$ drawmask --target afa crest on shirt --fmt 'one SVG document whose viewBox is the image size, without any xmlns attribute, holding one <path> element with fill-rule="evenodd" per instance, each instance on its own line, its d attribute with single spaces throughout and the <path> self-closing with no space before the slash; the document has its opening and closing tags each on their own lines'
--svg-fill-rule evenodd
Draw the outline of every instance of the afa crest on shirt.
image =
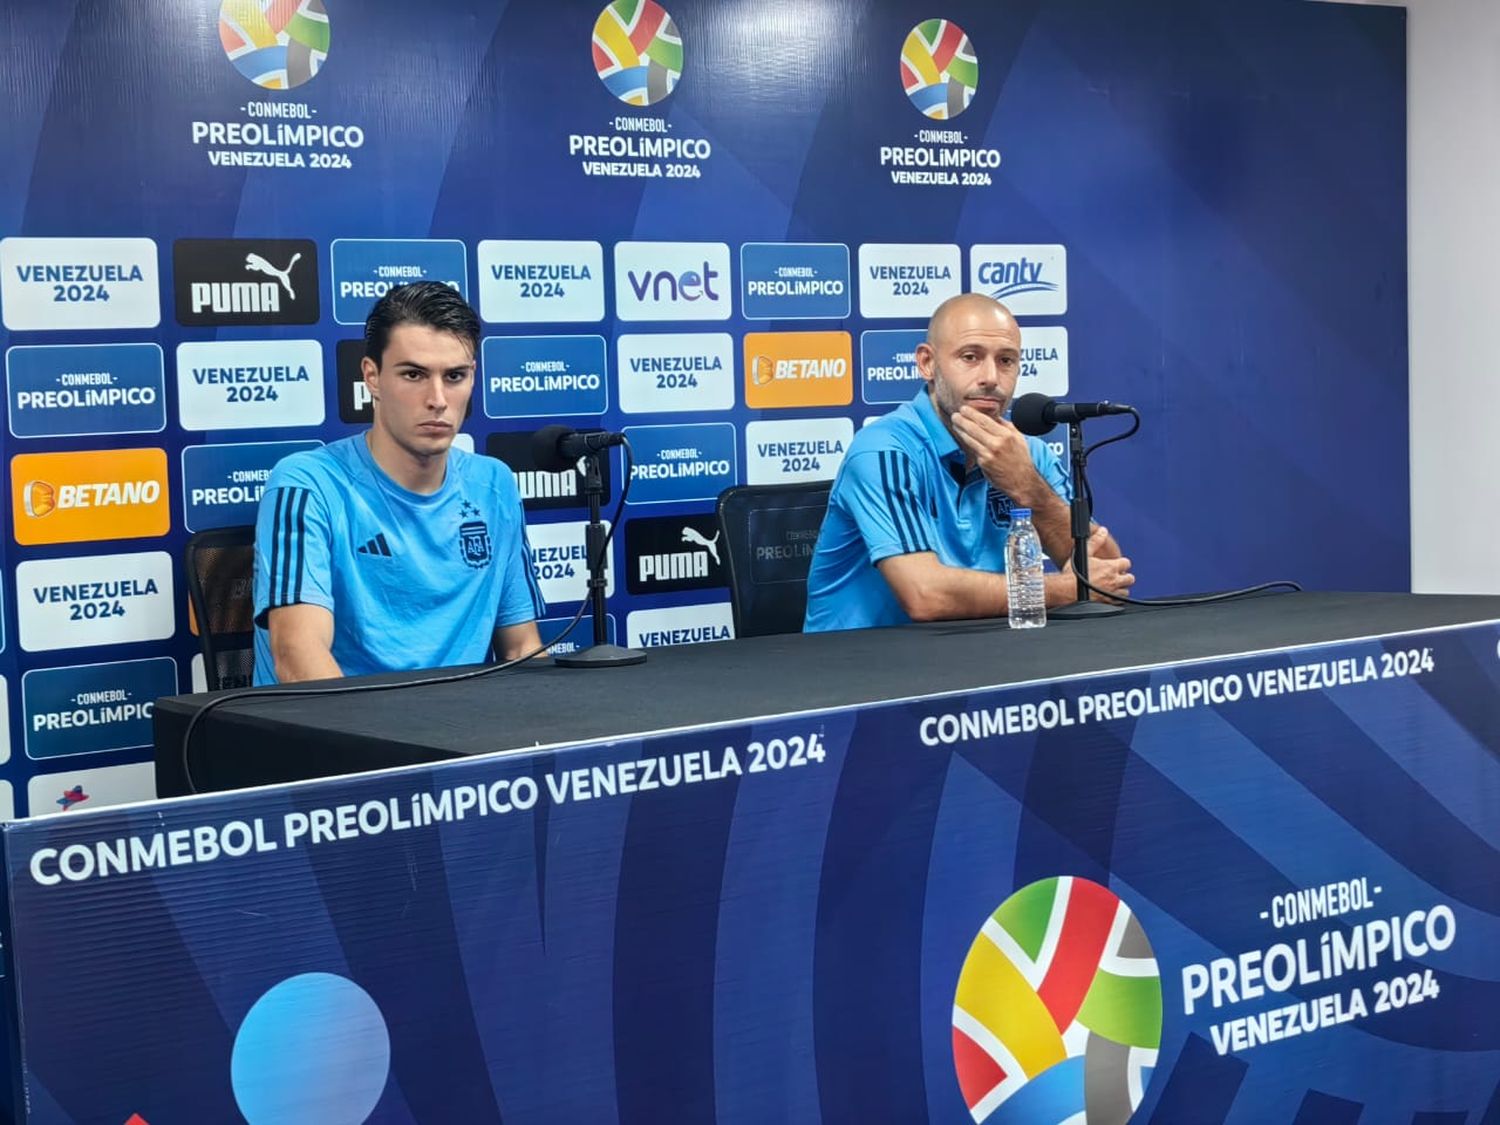
<svg viewBox="0 0 1500 1125">
<path fill-rule="evenodd" d="M 1009 526 L 1013 501 L 1007 494 L 992 486 L 988 489 L 986 505 L 989 516 L 993 523 L 1001 529 Z"/>
<path fill-rule="evenodd" d="M 463 560 L 468 566 L 479 569 L 489 566 L 492 558 L 492 549 L 487 524 L 481 521 L 470 521 L 462 524 L 459 530 L 460 547 Z"/>
</svg>

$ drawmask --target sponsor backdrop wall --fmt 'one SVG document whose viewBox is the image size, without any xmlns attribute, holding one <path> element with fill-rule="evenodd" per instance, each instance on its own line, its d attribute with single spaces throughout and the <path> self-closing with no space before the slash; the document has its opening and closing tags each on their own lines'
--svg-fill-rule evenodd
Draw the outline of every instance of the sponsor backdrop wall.
<svg viewBox="0 0 1500 1125">
<path fill-rule="evenodd" d="M 1403 12 L 1275 3 L 1242 10 L 1183 0 L 1120 8 L 1104 0 L 954 0 L 944 9 L 902 2 L 466 2 L 417 5 L 374 0 L 139 1 L 8 6 L 0 24 L 0 281 L 8 516 L 0 553 L 0 814 L 45 812 L 150 795 L 150 700 L 200 680 L 180 558 L 191 531 L 250 521 L 268 469 L 285 454 L 359 431 L 369 413 L 357 376 L 362 317 L 387 286 L 419 277 L 455 284 L 481 310 L 486 340 L 465 443 L 518 471 L 550 622 L 566 619 L 583 595 L 582 500 L 573 475 L 535 472 L 527 435 L 552 421 L 628 432 L 637 467 L 611 560 L 611 626 L 618 639 L 645 645 L 724 639 L 732 630 L 711 503 L 725 486 L 832 477 L 858 427 L 917 390 L 910 355 L 934 304 L 965 289 L 998 294 L 1021 317 L 1027 353 L 1020 391 L 1133 401 L 1147 417 L 1141 435 L 1094 460 L 1098 513 L 1127 547 L 1150 594 L 1292 577 L 1313 588 L 1406 588 L 1408 568 Z M 608 472 L 611 506 L 625 479 L 618 453 Z"/>
</svg>

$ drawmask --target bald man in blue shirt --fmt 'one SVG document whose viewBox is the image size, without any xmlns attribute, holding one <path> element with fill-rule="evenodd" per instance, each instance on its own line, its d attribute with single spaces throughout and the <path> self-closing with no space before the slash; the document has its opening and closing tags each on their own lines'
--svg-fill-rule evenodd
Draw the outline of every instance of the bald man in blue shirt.
<svg viewBox="0 0 1500 1125">
<path fill-rule="evenodd" d="M 1022 333 L 1010 311 L 987 295 L 968 293 L 947 300 L 936 310 L 915 360 L 927 386 L 913 399 L 865 428 L 855 437 L 834 484 L 809 575 L 805 632 L 1005 615 L 1008 606 L 1003 553 L 1013 507 L 1029 507 L 1045 551 L 1062 570 L 1047 577 L 1047 605 L 1058 606 L 1075 601 L 1077 586 L 1071 569 L 1070 486 L 1065 468 L 1041 439 L 1024 436 L 1003 416 L 1017 385 Z M 1125 594 L 1134 581 L 1129 562 L 1105 528 L 1095 526 L 1089 545 L 1091 583 L 1110 593 Z"/>
</svg>

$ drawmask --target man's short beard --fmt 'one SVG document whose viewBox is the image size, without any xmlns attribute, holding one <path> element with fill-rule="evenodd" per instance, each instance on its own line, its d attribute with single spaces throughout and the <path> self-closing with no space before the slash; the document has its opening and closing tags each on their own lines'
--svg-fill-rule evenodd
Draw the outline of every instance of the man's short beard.
<svg viewBox="0 0 1500 1125">
<path fill-rule="evenodd" d="M 943 378 L 939 367 L 934 363 L 933 376 L 929 383 L 929 391 L 940 418 L 946 424 L 961 408 L 963 404 L 962 399 L 953 399 L 954 390 Z"/>
</svg>

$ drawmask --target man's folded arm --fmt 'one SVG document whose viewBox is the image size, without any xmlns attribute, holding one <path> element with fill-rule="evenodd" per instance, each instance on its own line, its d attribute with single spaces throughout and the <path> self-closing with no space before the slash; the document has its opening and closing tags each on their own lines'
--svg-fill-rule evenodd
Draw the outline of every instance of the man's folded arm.
<svg viewBox="0 0 1500 1125">
<path fill-rule="evenodd" d="M 542 646 L 536 621 L 546 613 L 546 606 L 534 571 L 533 556 L 525 530 L 524 515 L 517 496 L 512 515 L 516 532 L 516 542 L 503 561 L 506 569 L 498 612 L 492 635 L 493 651 L 497 661 L 503 662 L 527 656 Z"/>
<path fill-rule="evenodd" d="M 322 606 L 300 603 L 271 609 L 267 616 L 270 649 L 272 654 L 276 679 L 282 683 L 337 678 L 344 674 L 330 651 L 335 630 L 333 614 Z"/>
<path fill-rule="evenodd" d="M 493 634 L 493 645 L 497 662 L 503 662 L 518 659 L 534 653 L 542 647 L 538 627 L 533 619 L 515 624 L 495 627 Z"/>
<path fill-rule="evenodd" d="M 944 565 L 932 551 L 890 556 L 875 564 L 906 614 L 914 621 L 936 621 L 1000 616 L 1008 612 L 1008 590 L 1005 577 L 1001 574 Z M 1046 575 L 1046 603 L 1049 607 L 1067 604 L 1073 600 L 1076 586 L 1070 574 L 1054 573 Z"/>
</svg>

